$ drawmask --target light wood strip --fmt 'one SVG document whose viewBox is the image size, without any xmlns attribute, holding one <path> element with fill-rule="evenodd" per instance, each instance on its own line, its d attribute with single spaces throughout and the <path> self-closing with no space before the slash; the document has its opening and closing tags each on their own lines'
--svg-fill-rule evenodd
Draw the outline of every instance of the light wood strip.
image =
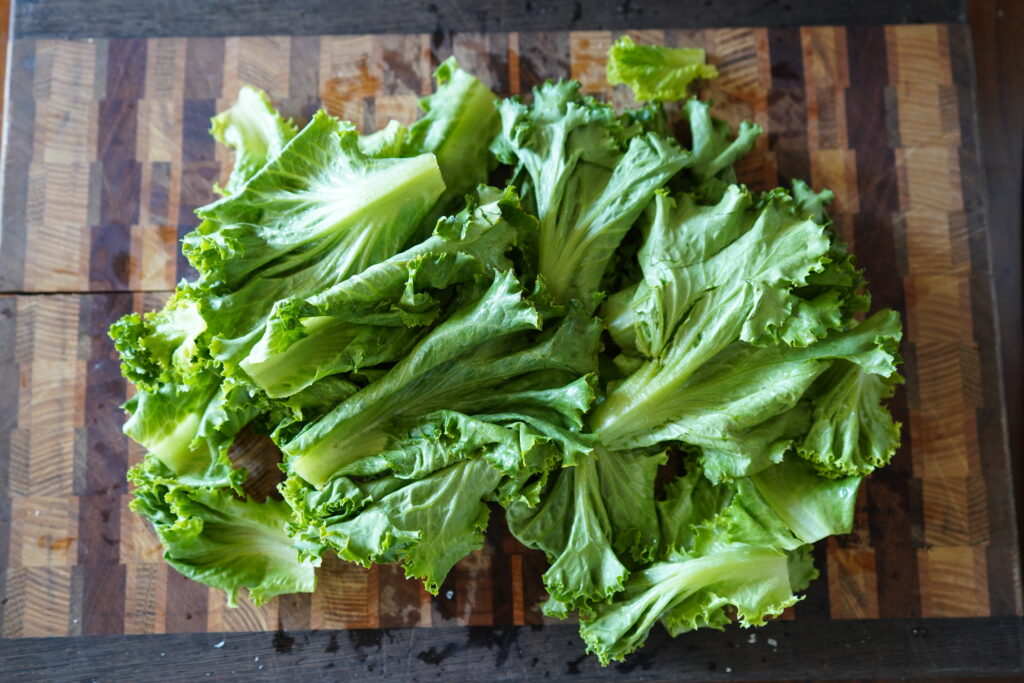
<svg viewBox="0 0 1024 683">
<path fill-rule="evenodd" d="M 16 496 L 11 499 L 11 525 L 9 567 L 71 566 L 77 563 L 78 550 L 77 541 L 77 523 L 78 501 L 73 497 Z"/>
<path fill-rule="evenodd" d="M 592 94 L 607 94 L 611 89 L 606 80 L 605 68 L 606 60 L 606 53 L 612 42 L 611 35 L 608 31 L 577 31 L 570 34 L 571 77 L 581 83 L 581 92 Z"/>
<path fill-rule="evenodd" d="M 926 618 L 955 617 L 980 617 L 989 615 L 987 566 L 984 547 L 954 546 L 950 547 L 934 547 L 922 550 L 918 554 L 922 580 L 922 616 Z"/>
<path fill-rule="evenodd" d="M 365 100 L 376 95 L 382 85 L 382 72 L 380 46 L 372 36 L 336 36 L 321 38 L 321 54 L 320 73 L 322 82 L 320 95 L 323 106 L 327 111 L 343 120 L 351 121 L 363 132 L 367 132 L 364 126 Z"/>
<path fill-rule="evenodd" d="M 912 149 L 927 146 L 945 146 L 954 147 L 959 144 L 959 119 L 943 115 L 940 92 L 952 82 L 947 50 L 939 47 L 947 44 L 940 27 L 933 25 L 918 26 L 897 26 L 888 28 L 889 44 L 896 51 L 893 59 L 898 77 L 892 81 L 898 98 L 900 139 L 904 148 Z"/>
<path fill-rule="evenodd" d="M 517 95 L 521 93 L 519 36 L 518 32 L 511 32 L 508 36 L 508 69 L 509 95 Z"/>
<path fill-rule="evenodd" d="M 952 343 L 973 345 L 972 312 L 969 303 L 969 280 L 964 277 L 953 277 L 941 275 L 911 275 L 904 280 L 908 310 L 904 322 L 907 337 L 919 346 L 933 347 Z"/>
<path fill-rule="evenodd" d="M 278 622 L 278 599 L 273 599 L 260 607 L 255 606 L 243 590 L 237 597 L 237 607 L 232 608 L 227 605 L 226 594 L 220 590 L 210 590 L 208 595 L 207 628 L 208 632 L 243 632 L 276 630 Z"/>
<path fill-rule="evenodd" d="M 163 548 L 149 521 L 128 508 L 132 495 L 123 495 L 122 500 L 120 523 L 119 562 L 128 566 L 152 564 L 163 562 Z"/>
<path fill-rule="evenodd" d="M 844 150 L 847 146 L 845 89 L 850 86 L 847 71 L 845 32 L 837 27 L 806 27 L 801 30 L 806 97 L 808 148 L 814 149 Z"/>
<path fill-rule="evenodd" d="M 311 628 L 317 629 L 334 628 L 375 628 L 379 626 L 378 591 L 378 571 L 376 567 L 365 569 L 342 560 L 332 553 L 327 553 L 318 574 L 318 587 L 312 598 Z"/>
<path fill-rule="evenodd" d="M 124 631 L 126 635 L 164 633 L 167 593 L 167 571 L 174 571 L 159 557 L 157 562 L 126 565 L 125 605 L 124 612 Z M 126 540 L 122 537 L 122 550 Z"/>
<path fill-rule="evenodd" d="M 517 554 L 510 555 L 512 579 L 512 594 L 510 598 L 512 602 L 513 624 L 517 626 L 525 625 L 525 612 L 523 570 L 522 556 Z"/>
<path fill-rule="evenodd" d="M 415 95 L 381 95 L 375 98 L 375 118 L 379 127 L 385 126 L 387 122 L 393 119 L 404 125 L 410 125 L 423 114 L 419 106 L 419 97 Z"/>
<path fill-rule="evenodd" d="M 7 584 L 8 602 L 5 606 L 4 621 L 4 637 L 50 637 L 67 635 L 69 631 L 72 572 L 71 567 L 24 567 L 26 568 L 7 568 Z"/>
<path fill-rule="evenodd" d="M 766 29 L 723 29 L 703 32 L 710 63 L 717 65 L 720 77 L 708 83 L 707 96 L 714 102 L 713 115 L 728 121 L 735 129 L 743 120 L 749 120 L 768 130 L 768 94 L 771 85 L 770 58 L 768 48 L 768 34 Z M 767 135 L 762 135 L 758 139 L 752 151 L 736 164 L 736 172 L 741 182 L 747 183 L 755 190 L 767 189 L 775 186 L 776 172 L 774 157 L 769 152 Z"/>
<path fill-rule="evenodd" d="M 874 550 L 868 549 L 838 548 L 834 546 L 834 541 L 830 541 L 828 556 L 828 573 L 830 608 L 830 616 L 834 619 L 867 619 L 879 617 Z"/>
<path fill-rule="evenodd" d="M 925 540 L 928 545 L 943 546 L 968 546 L 971 541 L 971 526 L 969 518 L 970 508 L 968 504 L 968 477 L 944 476 L 929 476 L 922 479 L 923 509 Z"/>
</svg>

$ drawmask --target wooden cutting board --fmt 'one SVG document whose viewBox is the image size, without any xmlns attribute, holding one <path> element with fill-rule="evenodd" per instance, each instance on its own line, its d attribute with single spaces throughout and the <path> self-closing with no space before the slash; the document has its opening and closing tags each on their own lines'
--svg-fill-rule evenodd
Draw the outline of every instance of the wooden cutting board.
<svg viewBox="0 0 1024 683">
<path fill-rule="evenodd" d="M 545 78 L 576 77 L 585 91 L 627 105 L 629 94 L 604 84 L 604 52 L 621 32 L 573 32 L 218 38 L 16 39 L 10 54 L 0 249 L 0 607 L 0 631 L 6 637 L 540 624 L 544 558 L 513 541 L 495 514 L 485 548 L 460 563 L 434 598 L 392 567 L 359 568 L 326 558 L 317 592 L 229 610 L 221 593 L 184 579 L 164 563 L 154 533 L 129 510 L 124 471 L 143 454 L 121 434 L 121 404 L 129 394 L 105 329 L 122 314 L 158 307 L 179 278 L 191 276 L 177 241 L 195 225 L 193 209 L 212 199 L 210 184 L 226 177 L 231 157 L 208 136 L 209 117 L 229 105 L 244 82 L 265 89 L 284 112 L 303 123 L 320 105 L 369 131 L 393 118 L 410 123 L 437 63 L 450 54 L 501 94 L 526 93 Z M 994 335 L 968 33 L 963 25 L 901 26 L 629 31 L 636 41 L 704 47 L 722 75 L 708 87 L 719 117 L 756 120 L 767 132 L 739 169 L 741 179 L 759 190 L 800 176 L 836 190 L 835 224 L 868 271 L 876 306 L 893 306 L 905 315 L 905 384 L 891 406 L 904 428 L 903 445 L 891 466 L 873 475 L 861 491 L 853 533 L 821 543 L 815 551 L 822 577 L 784 618 L 828 632 L 850 627 L 845 621 L 983 617 L 972 625 L 1021 614 L 1019 563 Z M 239 446 L 239 456 L 270 477 L 272 454 L 266 443 L 250 436 Z"/>
</svg>

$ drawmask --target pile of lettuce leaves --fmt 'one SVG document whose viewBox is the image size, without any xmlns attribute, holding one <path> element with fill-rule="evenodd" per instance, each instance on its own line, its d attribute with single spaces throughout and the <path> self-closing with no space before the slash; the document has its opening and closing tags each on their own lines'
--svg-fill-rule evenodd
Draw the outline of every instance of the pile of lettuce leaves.
<svg viewBox="0 0 1024 683">
<path fill-rule="evenodd" d="M 609 83 L 627 83 L 645 104 L 619 113 L 572 81 L 546 82 L 525 98 L 501 99 L 450 59 L 439 66 L 436 91 L 422 100 L 423 117 L 408 127 L 394 121 L 370 135 L 321 111 L 301 130 L 277 113 L 263 93 L 246 86 L 234 106 L 213 118 L 212 135 L 234 151 L 233 171 L 182 246 L 199 277 L 181 282 L 162 311 L 123 317 L 110 329 L 127 377 L 135 386 L 124 431 L 148 451 L 130 473 L 134 510 L 152 523 L 171 566 L 190 578 L 225 591 L 231 605 L 242 588 L 256 605 L 283 593 L 312 591 L 325 552 L 364 566 L 395 562 L 435 593 L 455 563 L 482 545 L 490 514 L 503 514 L 516 539 L 547 554 L 547 616 L 578 614 L 582 638 L 604 664 L 640 648 L 656 621 L 673 635 L 704 627 L 760 625 L 794 603 L 815 575 L 809 544 L 850 529 L 858 485 L 897 450 L 900 428 L 883 405 L 896 386 L 901 320 L 892 310 L 870 311 L 863 273 L 832 230 L 824 208 L 832 196 L 802 183 L 755 194 L 737 182 L 734 163 L 751 150 L 761 129 L 745 122 L 735 131 L 686 90 L 693 79 L 715 77 L 702 51 L 640 46 L 624 38 L 609 52 Z M 278 448 L 282 478 L 274 493 L 253 496 L 231 446 L 243 428 L 268 435 Z"/>
</svg>

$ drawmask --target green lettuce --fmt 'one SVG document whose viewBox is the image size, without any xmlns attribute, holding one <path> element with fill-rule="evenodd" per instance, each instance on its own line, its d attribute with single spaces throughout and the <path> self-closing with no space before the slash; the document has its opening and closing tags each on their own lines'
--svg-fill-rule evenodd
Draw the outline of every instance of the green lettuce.
<svg viewBox="0 0 1024 683">
<path fill-rule="evenodd" d="M 421 234 L 429 234 L 438 218 L 461 209 L 466 195 L 470 193 L 478 186 L 487 182 L 489 173 L 496 164 L 489 148 L 501 125 L 496 106 L 498 98 L 488 87 L 469 73 L 459 68 L 454 57 L 450 57 L 439 65 L 434 74 L 437 87 L 434 93 L 421 99 L 420 105 L 426 114 L 409 128 L 403 156 L 430 153 L 435 155 L 445 183 L 445 189 L 432 211 L 422 222 Z"/>
<path fill-rule="evenodd" d="M 356 129 L 321 112 L 237 193 L 198 210 L 204 222 L 184 239 L 183 249 L 202 277 L 193 288 L 210 336 L 210 353 L 230 374 L 257 341 L 276 301 L 326 288 L 398 253 L 445 188 L 435 158 L 430 153 L 407 159 L 374 159 L 360 153 Z"/>
<path fill-rule="evenodd" d="M 146 448 L 150 457 L 156 459 L 183 483 L 200 486 L 228 486 L 237 490 L 245 477 L 244 471 L 235 469 L 228 457 L 228 451 L 235 437 L 259 412 L 258 404 L 251 400 L 244 387 L 224 382 L 212 371 L 207 371 L 191 385 L 167 383 L 151 391 L 140 389 L 124 406 L 131 415 L 124 426 L 125 434 Z"/>
<path fill-rule="evenodd" d="M 545 391 L 559 388 L 594 370 L 599 324 L 579 313 L 567 316 L 549 337 L 536 339 L 525 332 L 539 330 L 543 320 L 511 273 L 495 274 L 491 283 L 481 292 L 466 291 L 467 302 L 421 340 L 383 376 L 339 404 L 331 413 L 308 425 L 290 441 L 281 444 L 288 468 L 319 487 L 334 475 L 381 451 L 389 439 L 389 425 L 399 419 L 443 409 L 463 410 L 468 407 L 538 404 L 546 400 Z"/>
<path fill-rule="evenodd" d="M 234 162 L 230 176 L 222 190 L 222 194 L 229 195 L 237 191 L 269 161 L 278 156 L 286 144 L 295 136 L 297 129 L 291 121 L 282 117 L 273 107 L 266 93 L 247 85 L 241 88 L 235 105 L 212 118 L 210 134 L 219 142 L 232 148 L 235 153 Z"/>
<path fill-rule="evenodd" d="M 234 106 L 213 118 L 211 134 L 234 151 L 235 164 L 218 200 L 198 210 L 201 222 L 182 242 L 198 278 L 181 282 L 161 311 L 124 316 L 109 331 L 132 384 L 124 432 L 147 450 L 143 462 L 130 470 L 134 510 L 152 523 L 173 568 L 225 593 L 233 606 L 242 589 L 258 604 L 283 593 L 314 590 L 316 568 L 326 552 L 362 566 L 393 562 L 435 594 L 460 559 L 482 547 L 492 514 L 502 514 L 516 539 L 547 556 L 545 615 L 562 618 L 576 612 L 587 648 L 605 665 L 638 649 L 658 622 L 673 636 L 698 628 L 760 625 L 794 603 L 815 576 L 811 544 L 850 530 L 859 486 L 899 448 L 900 428 L 884 405 L 899 383 L 901 318 L 886 308 L 872 313 L 865 275 L 834 231 L 826 209 L 833 196 L 802 181 L 755 195 L 739 182 L 735 166 L 753 148 L 762 129 L 746 121 L 735 129 L 686 91 L 695 78 L 715 77 L 702 50 L 640 46 L 623 37 L 609 52 L 609 82 L 628 84 L 644 105 L 623 111 L 583 94 L 575 81 L 546 82 L 526 99 L 502 99 L 449 58 L 437 68 L 435 91 L 421 101 L 423 116 L 409 126 L 394 121 L 361 136 L 354 125 L 319 112 L 300 130 L 274 110 L 265 93 L 244 86 Z M 279 447 L 283 482 L 259 499 L 234 442 L 243 429 L 266 435 Z"/>
<path fill-rule="evenodd" d="M 292 296 L 276 301 L 261 337 L 239 365 L 251 381 L 272 397 L 289 396 L 327 375 L 353 371 L 400 359 L 439 317 L 455 295 L 456 286 L 482 276 L 491 268 L 506 270 L 512 266 L 503 255 L 515 239 L 517 225 L 527 220 L 513 192 L 483 188 L 458 215 L 439 221 L 432 237 L 331 287 L 304 298 Z"/>
<path fill-rule="evenodd" d="M 658 189 L 687 163 L 690 156 L 672 141 L 650 132 L 630 138 L 610 106 L 580 95 L 578 82 L 546 83 L 535 89 L 531 106 L 516 99 L 503 100 L 499 106 L 503 127 L 492 148 L 501 161 L 515 166 L 514 179 L 522 184 L 528 208 L 536 212 L 539 223 L 536 236 L 528 244 L 538 274 L 543 278 L 557 301 L 576 299 L 595 306 L 599 286 L 607 266 L 628 230 Z"/>
<path fill-rule="evenodd" d="M 508 507 L 507 516 L 510 530 L 524 545 L 545 551 L 551 565 L 543 578 L 551 599 L 545 606 L 546 613 L 564 617 L 569 610 L 586 609 L 590 604 L 605 601 L 622 589 L 631 569 L 656 554 L 660 539 L 657 511 L 651 494 L 658 467 L 665 462 L 664 455 L 653 456 L 625 453 L 604 453 L 598 450 L 553 474 L 537 505 L 517 501 Z"/>
<path fill-rule="evenodd" d="M 165 550 L 164 559 L 185 576 L 225 591 L 229 605 L 235 606 L 238 590 L 245 588 L 254 604 L 259 605 L 280 594 L 313 591 L 316 583 L 315 569 L 320 559 L 301 559 L 286 529 L 290 516 L 289 508 L 282 502 L 271 500 L 260 502 L 238 497 L 228 489 L 185 486 L 173 479 L 167 479 L 145 467 L 136 467 L 129 472 L 129 478 L 135 486 L 131 508 L 151 521 Z"/>
<path fill-rule="evenodd" d="M 610 85 L 626 84 L 632 89 L 637 99 L 657 101 L 685 99 L 689 85 L 696 79 L 713 79 L 719 75 L 716 68 L 705 63 L 705 50 L 698 48 L 670 48 L 648 45 L 636 45 L 629 36 L 623 36 L 608 50 L 607 79 Z"/>
</svg>

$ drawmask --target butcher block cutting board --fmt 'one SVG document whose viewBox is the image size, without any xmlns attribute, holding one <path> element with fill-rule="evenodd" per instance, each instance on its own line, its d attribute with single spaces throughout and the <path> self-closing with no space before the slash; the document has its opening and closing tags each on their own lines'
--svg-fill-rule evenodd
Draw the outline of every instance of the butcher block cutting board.
<svg viewBox="0 0 1024 683">
<path fill-rule="evenodd" d="M 482 672 L 531 664 L 552 675 L 597 671 L 568 628 L 550 626 L 540 612 L 544 557 L 515 542 L 494 514 L 485 548 L 459 563 L 434 598 L 391 565 L 367 570 L 327 557 L 315 592 L 229 609 L 222 593 L 187 580 L 165 564 L 153 531 L 129 509 L 125 470 L 144 454 L 121 433 L 121 403 L 130 395 L 106 329 L 124 313 L 158 308 L 179 279 L 193 275 L 179 251 L 179 238 L 195 226 L 194 208 L 212 200 L 211 184 L 226 177 L 232 159 L 208 135 L 210 116 L 231 104 L 242 84 L 256 85 L 301 124 L 320 106 L 366 130 L 417 117 L 417 99 L 432 90 L 432 69 L 450 54 L 500 94 L 524 94 L 546 78 L 575 77 L 587 93 L 629 105 L 629 94 L 604 83 L 605 51 L 624 32 L 640 43 L 703 47 L 721 74 L 704 93 L 728 121 L 754 120 L 767 131 L 739 168 L 740 179 L 759 190 L 804 177 L 837 193 L 831 216 L 869 274 L 875 304 L 903 312 L 905 383 L 891 403 L 904 428 L 903 444 L 890 467 L 873 474 L 861 490 L 853 533 L 821 542 L 814 553 L 822 575 L 801 602 L 767 630 L 769 646 L 746 633 L 696 634 L 673 641 L 656 635 L 642 656 L 645 670 L 689 647 L 716 652 L 715 638 L 731 644 L 733 664 L 694 654 L 706 676 L 804 675 L 824 637 L 840 662 L 899 656 L 902 646 L 920 673 L 1019 666 L 1021 600 L 1019 562 L 993 322 L 968 31 L 964 25 L 925 25 L 677 30 L 432 33 L 282 37 L 15 39 L 10 53 L 0 248 L 0 629 L 4 638 L 116 636 L 140 634 L 221 634 L 176 641 L 220 657 L 223 643 L 274 642 L 276 667 L 285 667 L 290 652 L 331 630 L 319 657 L 348 652 L 405 658 L 432 675 L 462 656 L 487 659 Z M 272 479 L 272 445 L 251 434 L 236 447 L 235 457 Z M 877 676 L 907 671 L 881 668 L 831 670 Z M 249 663 L 248 673 L 288 672 Z M 353 661 L 375 675 L 367 656 Z M 362 630 L 337 642 L 338 630 Z M 475 636 L 486 654 L 472 655 Z"/>
</svg>

